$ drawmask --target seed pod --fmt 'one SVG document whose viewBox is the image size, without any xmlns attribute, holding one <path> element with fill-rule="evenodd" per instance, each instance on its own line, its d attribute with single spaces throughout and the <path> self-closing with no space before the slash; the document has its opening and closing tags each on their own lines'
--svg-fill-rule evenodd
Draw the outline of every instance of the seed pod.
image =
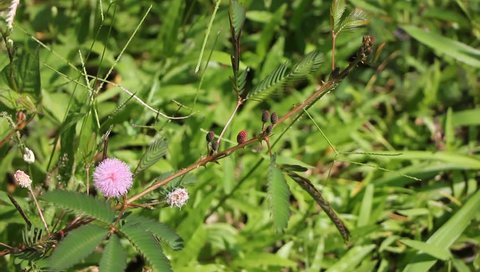
<svg viewBox="0 0 480 272">
<path fill-rule="evenodd" d="M 278 121 L 278 116 L 274 111 L 271 115 L 271 118 L 270 119 L 272 124 L 276 124 Z"/>
<path fill-rule="evenodd" d="M 270 135 L 272 131 L 273 128 L 272 125 L 270 125 L 266 127 L 265 132 L 266 135 Z"/>
<path fill-rule="evenodd" d="M 262 114 L 262 122 L 264 123 L 268 122 L 269 118 L 270 120 L 270 115 L 269 111 L 265 110 L 264 110 Z"/>
<path fill-rule="evenodd" d="M 244 130 L 243 130 L 239 132 L 237 136 L 237 143 L 240 144 L 244 143 L 246 141 L 247 137 L 247 132 Z"/>
<path fill-rule="evenodd" d="M 211 142 L 213 141 L 215 137 L 215 133 L 213 131 L 209 131 L 206 136 L 206 140 L 207 142 Z"/>
</svg>

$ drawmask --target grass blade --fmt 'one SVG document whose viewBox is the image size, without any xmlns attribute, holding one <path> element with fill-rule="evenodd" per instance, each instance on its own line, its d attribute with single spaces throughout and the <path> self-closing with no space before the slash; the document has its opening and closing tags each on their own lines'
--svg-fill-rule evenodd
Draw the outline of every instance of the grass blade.
<svg viewBox="0 0 480 272">
<path fill-rule="evenodd" d="M 460 236 L 470 223 L 479 210 L 480 202 L 480 191 L 477 191 L 465 204 L 460 210 L 459 210 L 426 241 L 427 244 L 441 248 L 449 248 Z M 407 272 L 413 271 L 417 272 L 428 271 L 436 263 L 436 259 L 424 253 L 418 253 L 402 271 Z"/>
<path fill-rule="evenodd" d="M 429 47 L 435 50 L 439 53 L 444 54 L 464 63 L 474 67 L 479 68 L 480 66 L 480 51 L 463 43 L 445 37 L 435 33 L 425 31 L 414 26 L 404 26 L 403 28 L 407 33 L 420 42 Z"/>
</svg>

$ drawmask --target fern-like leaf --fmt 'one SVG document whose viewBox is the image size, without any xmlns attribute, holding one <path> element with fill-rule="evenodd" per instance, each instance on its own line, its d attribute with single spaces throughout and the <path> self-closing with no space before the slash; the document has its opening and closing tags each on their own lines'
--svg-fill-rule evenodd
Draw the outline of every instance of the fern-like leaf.
<svg viewBox="0 0 480 272">
<path fill-rule="evenodd" d="M 270 203 L 273 219 L 274 225 L 279 232 L 280 232 L 287 227 L 289 216 L 289 198 L 290 192 L 282 171 L 276 166 L 275 157 L 276 156 L 272 156 L 271 161 L 269 168 L 268 175 L 268 194 L 270 199 Z"/>
<path fill-rule="evenodd" d="M 162 223 L 149 218 L 137 215 L 132 214 L 126 218 L 126 222 L 132 225 L 136 225 L 143 230 L 151 232 L 154 235 L 167 243 L 174 250 L 180 250 L 184 247 L 184 242 L 182 238 L 172 229 L 168 226 Z"/>
<path fill-rule="evenodd" d="M 166 140 L 164 138 L 158 137 L 159 138 L 155 139 L 143 156 L 140 161 L 134 173 L 138 173 L 148 168 L 157 162 L 165 156 L 167 152 L 168 148 Z"/>
<path fill-rule="evenodd" d="M 331 27 L 335 30 L 338 28 L 340 21 L 345 11 L 346 6 L 345 4 L 345 0 L 333 0 L 330 9 L 330 23 Z"/>
<path fill-rule="evenodd" d="M 364 26 L 369 23 L 368 22 L 368 18 L 366 14 L 363 10 L 359 9 L 354 9 L 340 24 L 339 28 L 338 26 L 337 34 L 341 32 L 342 31 L 349 31 L 359 27 Z"/>
<path fill-rule="evenodd" d="M 76 264 L 89 255 L 101 242 L 107 234 L 108 230 L 92 224 L 88 224 L 80 227 L 70 232 L 66 238 L 62 240 L 51 256 L 47 260 L 48 267 L 57 270 L 64 270 Z"/>
<path fill-rule="evenodd" d="M 165 271 L 173 271 L 170 264 L 168 258 L 164 255 L 163 250 L 160 243 L 157 239 L 151 232 L 141 228 L 139 224 L 127 222 L 121 229 L 121 231 L 142 254 L 147 260 L 155 271 L 167 272 Z"/>
<path fill-rule="evenodd" d="M 239 36 L 245 20 L 245 16 L 246 16 L 244 7 L 240 5 L 237 0 L 231 0 L 230 5 L 229 14 L 231 29 L 232 27 L 235 37 L 237 40 Z"/>
<path fill-rule="evenodd" d="M 121 244 L 119 239 L 116 235 L 112 235 L 109 240 L 105 248 L 101 259 L 99 265 L 99 270 L 103 272 L 110 272 L 125 271 L 126 265 L 127 255 Z"/>
<path fill-rule="evenodd" d="M 255 100 L 263 100 L 269 97 L 277 90 L 285 85 L 302 79 L 319 69 L 320 65 L 323 61 L 323 57 L 319 51 L 313 51 L 307 55 L 300 61 L 297 63 L 289 70 L 289 65 L 285 63 L 280 65 L 276 68 L 264 79 L 248 94 L 247 98 Z"/>
<path fill-rule="evenodd" d="M 236 93 L 238 94 L 242 94 L 242 96 L 245 96 L 246 92 L 245 85 L 246 87 L 247 76 L 249 72 L 249 68 L 248 67 L 244 70 L 239 71 L 239 72 L 234 83 L 234 88 Z"/>
<path fill-rule="evenodd" d="M 113 218 L 115 217 L 115 213 L 112 209 L 107 202 L 95 198 L 82 193 L 65 191 L 56 190 L 47 193 L 42 196 L 42 199 L 46 201 L 51 202 L 56 205 L 66 209 L 72 210 L 77 213 L 89 216 L 108 224 L 112 222 Z"/>
<path fill-rule="evenodd" d="M 26 246 L 25 249 L 16 254 L 14 251 L 13 255 L 17 258 L 25 260 L 34 261 L 39 259 L 43 257 L 48 249 L 50 248 L 50 240 L 42 241 L 43 235 L 43 229 L 32 226 L 28 227 L 28 226 L 23 229 L 22 233 L 22 237 L 24 245 Z"/>
</svg>

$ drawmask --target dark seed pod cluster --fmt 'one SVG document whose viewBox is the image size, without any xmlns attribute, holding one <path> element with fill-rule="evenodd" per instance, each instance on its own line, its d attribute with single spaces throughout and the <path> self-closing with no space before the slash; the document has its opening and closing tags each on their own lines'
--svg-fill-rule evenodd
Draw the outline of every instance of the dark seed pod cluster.
<svg viewBox="0 0 480 272">
<path fill-rule="evenodd" d="M 264 123 L 268 122 L 269 118 L 270 120 L 270 115 L 269 111 L 265 110 L 264 110 L 262 114 L 262 122 Z"/>
<path fill-rule="evenodd" d="M 240 144 L 244 143 L 247 139 L 247 132 L 244 130 L 243 130 L 239 132 L 237 136 L 237 143 Z"/>
<path fill-rule="evenodd" d="M 278 116 L 274 111 L 271 115 L 270 119 L 272 124 L 276 124 L 278 121 Z"/>
<path fill-rule="evenodd" d="M 206 136 L 206 141 L 208 142 L 212 142 L 214 140 L 215 134 L 213 131 L 209 131 Z"/>
</svg>

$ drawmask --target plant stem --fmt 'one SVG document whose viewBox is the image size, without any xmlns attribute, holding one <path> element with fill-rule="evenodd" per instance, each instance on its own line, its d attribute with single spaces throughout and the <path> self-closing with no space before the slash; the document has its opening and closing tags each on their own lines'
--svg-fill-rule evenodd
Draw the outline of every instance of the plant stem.
<svg viewBox="0 0 480 272">
<path fill-rule="evenodd" d="M 336 67 L 335 64 L 335 57 L 336 41 L 336 34 L 334 30 L 331 31 L 332 39 L 332 48 L 331 63 L 331 67 L 332 71 L 334 71 Z"/>
<path fill-rule="evenodd" d="M 31 223 L 27 216 L 21 207 L 15 199 L 11 194 L 12 193 L 7 192 L 7 195 L 10 200 L 15 207 L 17 209 L 24 220 L 28 227 L 31 227 Z"/>
<path fill-rule="evenodd" d="M 45 220 L 39 204 L 31 187 L 28 187 L 28 189 L 31 194 L 37 209 L 41 219 L 47 232 L 50 233 L 48 226 Z"/>
<path fill-rule="evenodd" d="M 220 147 L 220 143 L 223 137 L 223 136 L 227 129 L 230 124 L 231 123 L 239 108 L 243 103 L 243 99 L 239 98 L 237 101 L 236 107 L 235 108 L 227 122 L 220 134 L 217 141 L 218 146 Z"/>
</svg>

